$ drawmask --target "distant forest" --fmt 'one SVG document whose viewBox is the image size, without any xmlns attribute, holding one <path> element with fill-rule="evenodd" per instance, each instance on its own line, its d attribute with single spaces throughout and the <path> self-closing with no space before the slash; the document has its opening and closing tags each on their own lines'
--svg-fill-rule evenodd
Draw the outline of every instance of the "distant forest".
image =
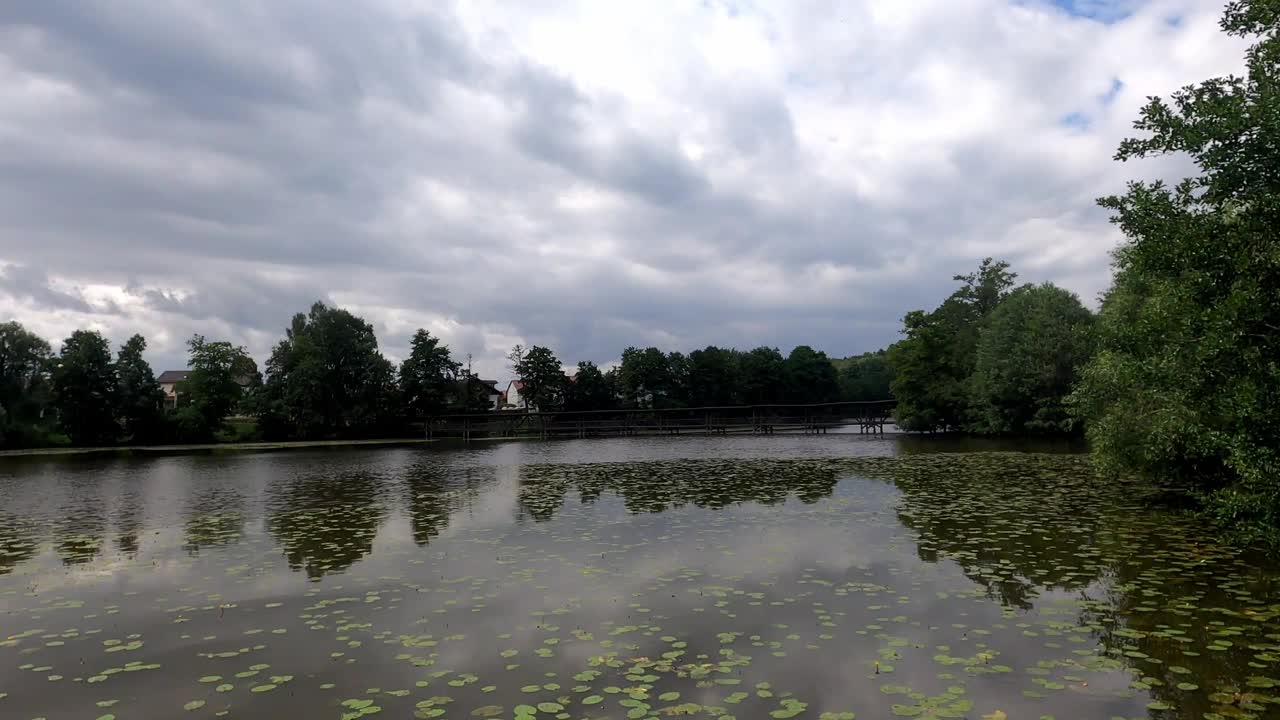
<svg viewBox="0 0 1280 720">
<path fill-rule="evenodd" d="M 188 341 L 188 375 L 176 386 L 176 399 L 168 402 L 155 373 L 143 358 L 147 340 L 136 334 L 114 351 L 100 332 L 75 330 L 54 354 L 49 343 L 14 321 L 0 325 L 0 443 L 7 448 L 71 445 L 96 446 L 259 440 L 337 439 L 398 436 L 412 420 L 449 412 L 482 412 L 494 409 L 491 387 L 465 368 L 438 338 L 421 329 L 411 339 L 409 356 L 397 367 L 380 353 L 372 325 L 348 311 L 316 302 L 308 312 L 296 315 L 261 370 L 243 347 L 197 335 Z M 520 409 L 577 410 L 781 403 L 793 404 L 890 398 L 892 375 L 884 351 L 834 361 L 808 346 L 798 346 L 785 356 L 777 348 L 761 347 L 746 351 L 711 346 L 686 353 L 631 347 L 622 351 L 620 364 L 605 371 L 592 362 L 581 362 L 568 373 L 550 348 L 517 346 L 510 354 L 511 369 L 520 381 Z"/>
</svg>

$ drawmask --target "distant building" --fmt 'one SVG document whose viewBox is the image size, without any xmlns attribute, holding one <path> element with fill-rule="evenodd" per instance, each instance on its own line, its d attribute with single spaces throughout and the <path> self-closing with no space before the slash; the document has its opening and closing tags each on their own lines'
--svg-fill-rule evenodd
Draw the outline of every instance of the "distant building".
<svg viewBox="0 0 1280 720">
<path fill-rule="evenodd" d="M 488 397 L 491 409 L 498 410 L 502 408 L 504 394 L 497 387 L 498 381 L 494 380 L 487 380 L 481 379 L 480 381 L 486 388 L 488 392 Z"/>
<path fill-rule="evenodd" d="M 176 388 L 178 384 L 186 380 L 190 373 L 190 370 L 166 370 L 160 374 L 157 380 L 164 394 L 164 405 L 166 409 L 171 409 L 176 408 L 178 395 Z"/>
<path fill-rule="evenodd" d="M 164 408 L 173 409 L 177 407 L 178 398 L 177 385 L 188 379 L 191 370 L 166 370 L 161 373 L 157 380 L 164 394 Z M 248 376 L 235 377 L 235 381 L 242 389 L 250 386 L 251 380 Z"/>
<path fill-rule="evenodd" d="M 527 400 L 523 397 L 521 393 L 524 387 L 523 381 L 517 380 L 513 380 L 509 382 L 503 398 L 503 406 L 519 409 L 530 410 Z"/>
</svg>

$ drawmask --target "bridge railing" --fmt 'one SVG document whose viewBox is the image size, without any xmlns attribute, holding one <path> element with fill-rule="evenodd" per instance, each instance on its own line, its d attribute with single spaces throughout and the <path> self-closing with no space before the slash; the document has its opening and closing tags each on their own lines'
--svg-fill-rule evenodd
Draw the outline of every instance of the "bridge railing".
<svg viewBox="0 0 1280 720">
<path fill-rule="evenodd" d="M 499 411 L 479 413 L 441 415 L 423 418 L 423 426 L 427 438 L 458 437 L 465 439 L 515 437 L 582 437 L 607 435 L 706 434 L 796 432 L 824 433 L 831 428 L 847 424 L 857 425 L 861 432 L 882 433 L 897 402 L 891 400 L 802 404 L 781 404 L 676 408 L 637 408 L 614 410 L 570 411 Z"/>
</svg>

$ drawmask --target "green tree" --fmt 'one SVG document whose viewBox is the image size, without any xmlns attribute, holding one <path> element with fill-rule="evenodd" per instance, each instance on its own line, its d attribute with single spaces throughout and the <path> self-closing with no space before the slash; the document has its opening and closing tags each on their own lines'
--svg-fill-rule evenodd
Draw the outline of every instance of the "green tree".
<svg viewBox="0 0 1280 720">
<path fill-rule="evenodd" d="M 656 394 L 653 401 L 655 407 L 685 407 L 689 406 L 692 389 L 691 382 L 691 366 L 688 356 L 675 350 L 667 355 L 667 364 L 669 384 L 665 391 Z"/>
<path fill-rule="evenodd" d="M 263 386 L 263 378 L 256 362 L 251 356 L 245 354 L 238 357 L 233 368 L 233 374 L 237 382 L 241 387 L 241 393 L 234 409 L 235 414 L 247 416 L 254 416 Z"/>
<path fill-rule="evenodd" d="M 975 273 L 953 276 L 963 284 L 934 311 L 913 310 L 904 317 L 904 338 L 889 348 L 888 359 L 894 373 L 891 391 L 898 404 L 894 414 L 896 422 L 902 429 L 917 431 L 958 430 L 968 426 L 969 380 L 975 365 L 977 342 L 983 322 L 1012 288 L 1016 275 L 1010 272 L 1008 263 L 986 258 Z"/>
<path fill-rule="evenodd" d="M 104 445 L 114 443 L 121 428 L 116 420 L 116 376 L 109 345 L 106 339 L 97 331 L 75 330 L 64 342 L 52 372 L 53 404 L 57 412 L 59 426 L 75 445 Z"/>
<path fill-rule="evenodd" d="M 0 446 L 15 447 L 37 444 L 43 440 L 46 408 L 50 399 L 49 374 L 51 364 L 51 348 L 45 340 L 28 331 L 17 321 L 0 324 Z"/>
<path fill-rule="evenodd" d="M 749 405 L 774 404 L 784 401 L 782 395 L 786 381 L 785 360 L 778 349 L 762 346 L 742 354 L 738 360 L 739 368 L 739 397 L 742 402 Z"/>
<path fill-rule="evenodd" d="M 1099 352 L 1072 398 L 1075 412 L 1085 421 L 1096 463 L 1109 472 L 1141 475 L 1199 490 L 1213 516 L 1245 537 L 1275 534 L 1280 525 L 1280 294 L 1280 259 L 1275 232 L 1280 223 L 1280 7 L 1274 0 L 1238 0 L 1228 4 L 1220 26 L 1227 34 L 1254 39 L 1246 54 L 1246 75 L 1212 79 L 1174 92 L 1171 102 L 1152 97 L 1134 125 L 1147 136 L 1123 141 L 1115 158 L 1122 161 L 1170 153 L 1189 154 L 1200 172 L 1171 188 L 1161 183 L 1133 182 L 1124 195 L 1100 199 L 1128 239 L 1114 254 L 1114 284 L 1102 304 Z"/>
<path fill-rule="evenodd" d="M 188 442 L 212 442 L 216 433 L 224 429 L 225 419 L 237 406 L 242 394 L 242 387 L 238 380 L 245 365 L 244 360 L 248 355 L 244 348 L 225 341 L 209 341 L 197 333 L 188 342 L 190 371 L 186 379 L 177 385 L 180 406 L 174 415 L 180 440 Z"/>
<path fill-rule="evenodd" d="M 451 385 L 447 398 L 449 406 L 454 411 L 469 413 L 480 413 L 493 409 L 493 404 L 490 397 L 492 386 L 486 383 L 476 374 L 466 369 L 460 369 L 460 375 Z"/>
<path fill-rule="evenodd" d="M 132 442 L 157 442 L 164 439 L 164 394 L 150 366 L 143 357 L 147 344 L 143 336 L 135 334 L 119 349 L 115 363 L 118 411 L 125 433 Z"/>
<path fill-rule="evenodd" d="M 526 349 L 517 344 L 509 356 L 512 362 L 512 368 L 523 385 L 521 394 L 531 409 L 542 411 L 558 410 L 563 406 L 567 381 L 560 362 L 548 348 L 536 345 Z"/>
<path fill-rule="evenodd" d="M 1094 317 L 1073 293 L 1047 283 L 1040 285 L 1025 285 L 1012 291 L 990 315 L 981 333 L 976 352 L 975 369 L 970 381 L 971 417 L 970 430 L 983 433 L 1068 433 L 1077 429 L 1065 406 L 1065 399 L 1077 381 L 1080 367 L 1091 358 L 1094 346 Z"/>
<path fill-rule="evenodd" d="M 721 406 L 735 404 L 738 400 L 739 371 L 738 352 L 713 346 L 709 346 L 703 349 L 691 352 L 688 357 L 689 370 L 688 385 L 688 402 L 690 406 Z"/>
<path fill-rule="evenodd" d="M 785 383 L 784 395 L 786 402 L 805 404 L 831 402 L 837 400 L 840 393 L 838 378 L 835 368 L 830 359 L 825 353 L 804 345 L 795 347 L 784 363 Z"/>
<path fill-rule="evenodd" d="M 611 378 L 601 371 L 595 363 L 584 361 L 578 363 L 576 372 L 566 389 L 565 398 L 565 410 L 606 410 L 616 407 L 616 394 Z"/>
<path fill-rule="evenodd" d="M 643 348 L 629 347 L 623 350 L 618 373 L 625 404 L 635 407 L 652 407 L 661 406 L 664 398 L 670 394 L 672 387 L 672 377 L 669 357 L 656 347 Z"/>
<path fill-rule="evenodd" d="M 891 387 L 894 375 L 888 360 L 887 350 L 879 350 L 845 359 L 839 373 L 839 382 L 843 399 L 850 401 L 872 401 L 892 398 Z"/>
<path fill-rule="evenodd" d="M 442 413 L 447 405 L 451 394 L 457 393 L 455 386 L 460 377 L 461 365 L 452 359 L 448 348 L 424 329 L 418 329 L 412 339 L 410 355 L 401 365 L 399 372 L 399 383 L 405 405 L 411 416 L 419 418 Z"/>
<path fill-rule="evenodd" d="M 316 302 L 307 314 L 298 313 L 294 317 L 284 339 L 277 344 L 267 362 L 267 376 L 259 405 L 260 425 L 267 437 L 291 437 L 301 439 L 336 436 L 355 437 L 388 430 L 396 421 L 395 372 L 391 364 L 379 351 L 373 328 L 369 323 L 347 311 Z"/>
</svg>

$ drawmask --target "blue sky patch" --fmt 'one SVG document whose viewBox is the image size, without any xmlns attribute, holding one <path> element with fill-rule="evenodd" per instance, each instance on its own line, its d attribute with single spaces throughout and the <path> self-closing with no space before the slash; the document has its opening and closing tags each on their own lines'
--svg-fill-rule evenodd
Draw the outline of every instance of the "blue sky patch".
<svg viewBox="0 0 1280 720">
<path fill-rule="evenodd" d="M 1060 120 L 1060 124 L 1070 128 L 1084 131 L 1089 129 L 1091 122 L 1090 118 L 1084 112 L 1076 111 L 1065 116 Z"/>
<path fill-rule="evenodd" d="M 1110 24 L 1124 19 L 1131 15 L 1135 7 L 1140 4 L 1140 0 L 1049 0 L 1050 4 L 1059 8 L 1074 16 L 1092 19 L 1106 24 Z"/>
</svg>

